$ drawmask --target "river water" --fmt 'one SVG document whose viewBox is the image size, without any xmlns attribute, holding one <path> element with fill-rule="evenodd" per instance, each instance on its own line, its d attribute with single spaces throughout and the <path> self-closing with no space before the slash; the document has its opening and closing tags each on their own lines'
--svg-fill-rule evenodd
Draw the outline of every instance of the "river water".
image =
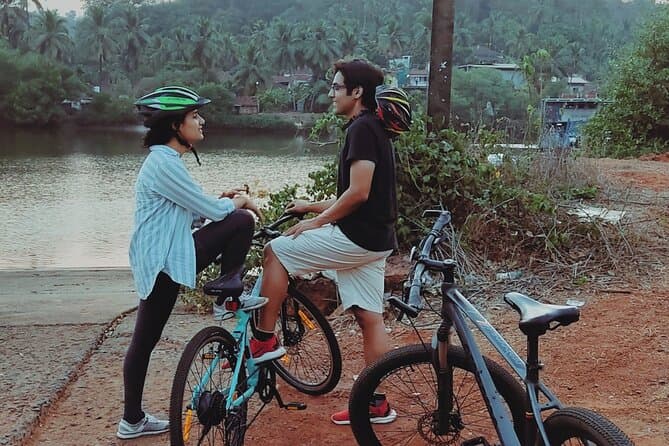
<svg viewBox="0 0 669 446">
<path fill-rule="evenodd" d="M 0 213 L 4 225 L 0 232 L 0 269 L 122 267 L 128 266 L 127 252 L 132 226 L 134 182 L 147 150 L 141 148 L 142 127 L 119 129 L 70 129 L 52 130 L 2 129 L 3 143 L 0 152 Z M 302 137 L 234 131 L 210 133 L 197 148 L 203 165 L 199 167 L 190 153 L 183 156 L 192 175 L 209 193 L 216 194 L 223 190 L 248 184 L 252 194 L 261 195 L 279 190 L 286 185 L 308 182 L 308 173 L 318 169 L 335 158 L 334 151 L 310 146 Z"/>
</svg>

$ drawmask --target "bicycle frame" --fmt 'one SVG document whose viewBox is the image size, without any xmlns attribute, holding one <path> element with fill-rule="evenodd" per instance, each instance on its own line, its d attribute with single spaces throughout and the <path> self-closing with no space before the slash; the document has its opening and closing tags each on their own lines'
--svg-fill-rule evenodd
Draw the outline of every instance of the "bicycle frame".
<svg viewBox="0 0 669 446">
<path fill-rule="evenodd" d="M 226 412 L 238 407 L 251 398 L 256 390 L 259 379 L 259 368 L 253 359 L 249 357 L 246 360 L 247 388 L 242 395 L 236 396 L 236 390 L 239 383 L 239 379 L 242 361 L 236 361 L 229 388 L 222 390 L 222 393 L 227 394 L 226 401 Z M 244 350 L 249 344 L 248 325 L 253 314 L 238 308 L 235 312 L 235 317 L 239 320 L 231 333 L 237 344 L 237 355 L 244 355 Z M 201 381 L 194 390 L 191 403 L 195 408 L 200 396 L 201 389 L 205 388 L 213 372 L 218 366 L 221 359 L 218 354 L 212 361 L 203 376 Z M 251 292 L 251 296 L 259 296 L 259 292 L 262 278 L 262 272 L 258 278 Z"/>
<path fill-rule="evenodd" d="M 532 411 L 531 415 L 544 445 L 550 446 L 540 413 L 548 409 L 559 409 L 564 406 L 555 395 L 533 374 L 528 374 L 528 368 L 525 362 L 515 351 L 502 336 L 469 301 L 464 297 L 453 283 L 442 283 L 442 317 L 446 325 L 448 320 L 453 324 L 464 349 L 470 355 L 476 369 L 476 378 L 503 446 L 520 446 L 520 441 L 513 427 L 513 423 L 502 405 L 500 396 L 495 387 L 472 331 L 466 323 L 465 318 L 471 321 L 515 372 L 524 381 L 528 401 Z M 433 341 L 433 348 L 439 352 L 440 368 L 442 367 L 442 348 L 447 347 L 448 337 L 440 336 L 441 326 Z M 526 445 L 534 445 L 536 432 L 529 426 L 525 426 L 524 439 Z M 547 398 L 548 402 L 542 405 L 538 402 L 539 392 Z M 446 405 L 452 406 L 452 399 Z"/>
</svg>

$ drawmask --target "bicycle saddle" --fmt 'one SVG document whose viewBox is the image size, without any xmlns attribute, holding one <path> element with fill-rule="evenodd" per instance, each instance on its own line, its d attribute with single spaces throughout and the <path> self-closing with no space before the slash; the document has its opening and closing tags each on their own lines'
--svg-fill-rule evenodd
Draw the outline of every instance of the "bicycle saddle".
<svg viewBox="0 0 669 446">
<path fill-rule="evenodd" d="M 242 267 L 226 273 L 211 281 L 204 284 L 203 289 L 204 293 L 208 295 L 217 296 L 217 304 L 222 304 L 226 297 L 239 297 L 243 291 L 243 283 L 241 277 L 243 267 Z"/>
<path fill-rule="evenodd" d="M 566 326 L 579 320 L 580 314 L 579 308 L 571 306 L 544 304 L 520 293 L 514 292 L 509 292 L 504 297 L 505 301 L 520 314 L 521 318 L 519 325 L 520 330 L 527 336 L 533 335 L 538 336 L 546 333 L 547 330 L 552 330 L 560 326 Z M 553 326 L 550 324 L 554 322 L 558 323 Z"/>
</svg>

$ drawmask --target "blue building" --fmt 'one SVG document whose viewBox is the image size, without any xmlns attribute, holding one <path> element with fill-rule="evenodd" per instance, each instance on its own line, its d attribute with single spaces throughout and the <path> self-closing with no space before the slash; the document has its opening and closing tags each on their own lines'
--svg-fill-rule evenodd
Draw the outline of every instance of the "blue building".
<svg viewBox="0 0 669 446">
<path fill-rule="evenodd" d="M 605 101 L 598 98 L 543 98 L 541 105 L 541 134 L 539 143 L 539 147 L 545 149 L 555 148 L 578 147 L 580 143 L 582 126 L 595 114 L 597 110 Z"/>
</svg>

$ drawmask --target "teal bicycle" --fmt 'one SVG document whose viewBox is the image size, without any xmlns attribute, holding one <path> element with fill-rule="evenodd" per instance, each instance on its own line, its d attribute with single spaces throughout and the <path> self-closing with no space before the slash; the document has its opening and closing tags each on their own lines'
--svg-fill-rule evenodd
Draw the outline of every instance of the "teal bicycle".
<svg viewBox="0 0 669 446">
<path fill-rule="evenodd" d="M 276 332 L 287 351 L 285 356 L 275 361 L 258 364 L 249 356 L 250 326 L 253 322 L 255 310 L 244 308 L 238 298 L 230 298 L 224 302 L 228 311 L 224 320 L 237 317 L 237 324 L 231 332 L 220 326 L 212 326 L 202 329 L 188 342 L 178 364 L 173 383 L 170 401 L 170 441 L 172 446 L 201 445 L 239 446 L 244 444 L 245 433 L 265 405 L 275 399 L 280 407 L 290 410 L 304 410 L 306 404 L 283 401 L 276 387 L 276 375 L 301 392 L 316 395 L 327 393 L 337 385 L 341 375 L 341 353 L 333 331 L 326 318 L 309 299 L 297 290 L 292 277 L 288 289 L 288 297 L 282 306 Z M 261 247 L 268 240 L 282 235 L 278 228 L 297 216 L 288 214 L 279 218 L 276 222 L 264 227 L 254 235 L 254 244 Z M 256 392 L 263 405 L 248 422 L 248 402 Z M 261 274 L 251 292 L 251 296 L 259 296 Z"/>
</svg>

